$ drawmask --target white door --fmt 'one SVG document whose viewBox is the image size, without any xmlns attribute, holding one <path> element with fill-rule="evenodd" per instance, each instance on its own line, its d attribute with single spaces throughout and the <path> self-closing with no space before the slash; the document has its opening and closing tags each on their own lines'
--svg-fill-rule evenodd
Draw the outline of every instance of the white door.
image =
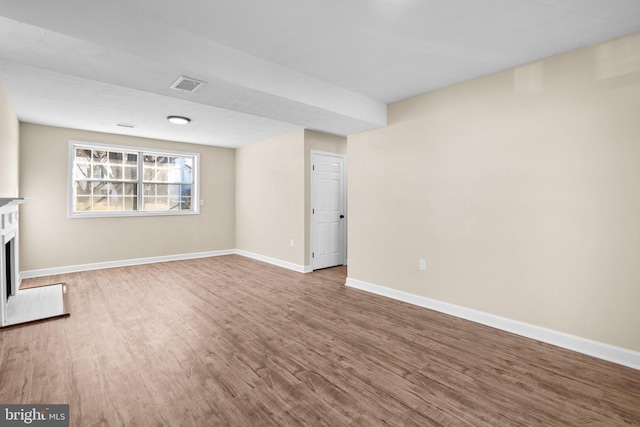
<svg viewBox="0 0 640 427">
<path fill-rule="evenodd" d="M 312 155 L 311 200 L 311 230 L 312 270 L 320 269 L 344 264 L 346 256 L 345 233 L 346 216 L 345 207 L 345 158 L 341 155 L 321 154 L 313 151 Z"/>
</svg>

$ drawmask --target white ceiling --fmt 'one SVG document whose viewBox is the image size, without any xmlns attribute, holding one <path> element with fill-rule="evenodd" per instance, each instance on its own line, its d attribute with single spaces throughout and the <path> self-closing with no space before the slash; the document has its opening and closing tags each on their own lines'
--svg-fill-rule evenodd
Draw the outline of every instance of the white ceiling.
<svg viewBox="0 0 640 427">
<path fill-rule="evenodd" d="M 179 2 L 164 0 L 0 0 L 0 78 L 21 121 L 83 129 L 229 147 L 238 147 L 304 127 L 343 136 L 386 125 L 386 104 L 391 102 L 640 30 L 640 0 L 183 0 Z M 208 82 L 194 94 L 182 93 L 169 88 L 181 74 Z M 167 115 L 186 115 L 193 120 L 187 127 L 168 124 Z M 133 129 L 118 127 L 118 123 L 136 125 Z"/>
</svg>

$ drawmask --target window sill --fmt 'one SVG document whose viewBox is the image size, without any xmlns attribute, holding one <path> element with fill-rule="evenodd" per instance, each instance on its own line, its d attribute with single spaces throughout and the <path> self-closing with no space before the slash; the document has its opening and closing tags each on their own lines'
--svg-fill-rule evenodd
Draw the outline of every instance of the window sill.
<svg viewBox="0 0 640 427">
<path fill-rule="evenodd" d="M 199 215 L 200 211 L 159 211 L 161 212 L 153 211 L 129 212 L 115 212 L 98 212 L 76 213 L 71 213 L 67 216 L 70 218 L 110 218 L 133 217 L 167 216 Z"/>
</svg>

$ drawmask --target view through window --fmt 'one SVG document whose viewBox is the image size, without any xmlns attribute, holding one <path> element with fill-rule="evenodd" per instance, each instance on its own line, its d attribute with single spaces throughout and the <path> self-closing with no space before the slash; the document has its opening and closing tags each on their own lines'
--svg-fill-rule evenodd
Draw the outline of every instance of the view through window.
<svg viewBox="0 0 640 427">
<path fill-rule="evenodd" d="M 170 152 L 162 152 L 139 149 L 122 148 L 113 146 L 102 146 L 74 143 L 70 146 L 72 162 L 71 181 L 71 214 L 75 216 L 148 214 L 159 213 L 197 213 L 196 183 L 197 154 Z"/>
</svg>

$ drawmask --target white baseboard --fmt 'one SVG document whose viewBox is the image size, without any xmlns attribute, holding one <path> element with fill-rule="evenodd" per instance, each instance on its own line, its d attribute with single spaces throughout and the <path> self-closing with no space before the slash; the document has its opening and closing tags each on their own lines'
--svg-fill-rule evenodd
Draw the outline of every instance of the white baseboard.
<svg viewBox="0 0 640 427">
<path fill-rule="evenodd" d="M 629 367 L 640 370 L 640 352 L 635 351 L 602 343 L 542 327 L 451 304 L 377 285 L 351 278 L 346 278 L 346 286 L 358 289 L 433 310 L 513 333 L 519 335 L 598 358 Z"/>
<path fill-rule="evenodd" d="M 235 250 L 223 250 L 193 253 L 161 256 L 123 260 L 85 264 L 51 268 L 22 271 L 20 274 L 20 280 L 24 279 L 76 272 L 103 269 L 137 265 L 154 263 L 172 261 L 200 258 L 235 254 Z"/>
<path fill-rule="evenodd" d="M 93 263 L 41 269 L 23 271 L 19 273 L 18 280 L 40 277 L 68 273 L 129 266 L 162 262 L 174 261 L 199 258 L 236 254 L 302 273 L 308 273 L 312 271 L 312 266 L 303 266 L 270 257 L 241 250 L 231 249 L 227 250 L 182 254 L 152 257 Z"/>
<path fill-rule="evenodd" d="M 312 271 L 312 266 L 304 266 L 274 258 L 242 250 L 236 249 L 235 253 L 239 255 L 243 256 L 264 262 L 301 273 L 308 273 Z"/>
</svg>

